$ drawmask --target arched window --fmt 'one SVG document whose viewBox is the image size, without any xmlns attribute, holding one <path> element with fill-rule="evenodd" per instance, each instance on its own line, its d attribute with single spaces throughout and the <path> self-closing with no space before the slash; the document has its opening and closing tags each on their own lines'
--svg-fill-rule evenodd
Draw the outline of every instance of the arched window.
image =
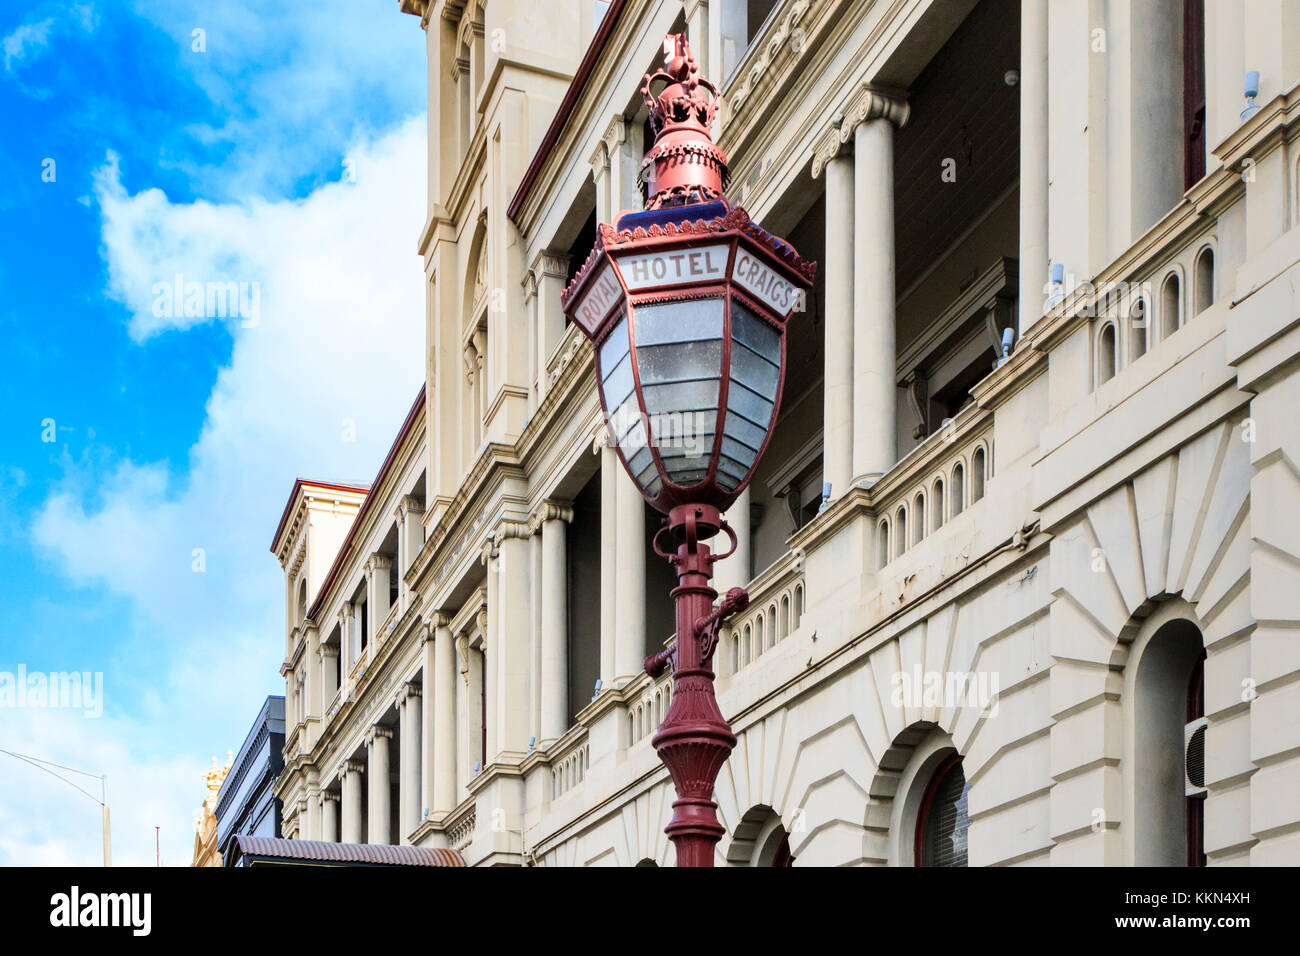
<svg viewBox="0 0 1300 956">
<path fill-rule="evenodd" d="M 730 865 L 758 867 L 791 867 L 794 861 L 792 856 L 788 833 L 783 825 L 779 814 L 769 806 L 760 805 L 752 808 L 745 813 L 736 827 L 733 841 L 727 852 L 727 860 Z"/>
<path fill-rule="evenodd" d="M 983 447 L 979 447 L 973 453 L 971 463 L 971 503 L 981 500 L 984 495 L 986 470 L 986 454 Z"/>
<path fill-rule="evenodd" d="M 954 754 L 939 765 L 926 790 L 917 819 L 914 860 L 916 866 L 937 867 L 965 867 L 967 863 L 967 846 L 970 821 L 968 809 L 969 786 L 962 770 L 962 757 Z"/>
<path fill-rule="evenodd" d="M 802 584 L 796 584 L 794 592 L 792 628 L 797 629 L 800 625 L 804 609 L 804 589 Z"/>
<path fill-rule="evenodd" d="M 925 533 L 926 503 L 924 490 L 916 494 L 913 504 L 913 520 L 912 545 L 918 544 L 923 540 Z"/>
<path fill-rule="evenodd" d="M 1214 303 L 1214 252 L 1208 245 L 1198 256 L 1195 264 L 1194 307 L 1194 314 L 1199 314 Z"/>
<path fill-rule="evenodd" d="M 887 518 L 883 518 L 879 524 L 877 540 L 878 544 L 878 563 L 881 568 L 890 562 L 890 524 Z"/>
<path fill-rule="evenodd" d="M 951 479 L 950 502 L 949 514 L 954 517 L 962 512 L 964 505 L 964 465 L 959 461 L 953 467 Z"/>
<path fill-rule="evenodd" d="M 900 506 L 895 515 L 895 548 L 894 557 L 902 555 L 908 548 L 907 511 L 906 506 Z"/>
<path fill-rule="evenodd" d="M 1170 273 L 1163 283 L 1161 293 L 1161 339 L 1166 338 L 1176 332 L 1181 325 L 1181 290 L 1179 278 L 1177 273 Z"/>
<path fill-rule="evenodd" d="M 1133 768 L 1133 849 L 1136 866 L 1203 865 L 1204 747 L 1203 661 L 1205 654 L 1202 633 L 1193 621 L 1177 616 L 1160 625 L 1136 654 L 1136 670 L 1132 684 Z"/>
<path fill-rule="evenodd" d="M 1097 339 L 1096 384 L 1100 385 L 1114 377 L 1117 371 L 1117 348 L 1115 328 L 1114 323 L 1106 323 Z"/>
<path fill-rule="evenodd" d="M 943 478 L 937 478 L 933 484 L 931 494 L 931 530 L 941 527 L 944 522 L 944 512 L 945 490 Z"/>
<path fill-rule="evenodd" d="M 1140 296 L 1134 299 L 1129 315 L 1129 351 L 1130 361 L 1135 360 L 1146 353 L 1148 345 L 1148 310 L 1145 298 Z"/>
<path fill-rule="evenodd" d="M 304 576 L 300 583 L 298 591 L 297 612 L 297 620 L 299 627 L 304 623 L 307 615 L 307 584 Z"/>
</svg>

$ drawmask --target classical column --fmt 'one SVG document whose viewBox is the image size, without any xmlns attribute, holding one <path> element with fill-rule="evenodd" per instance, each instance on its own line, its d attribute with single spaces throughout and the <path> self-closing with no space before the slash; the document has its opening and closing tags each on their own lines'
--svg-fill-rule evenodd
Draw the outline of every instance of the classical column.
<svg viewBox="0 0 1300 956">
<path fill-rule="evenodd" d="M 380 631 L 390 611 L 390 588 L 389 584 L 392 561 L 391 556 L 381 553 L 373 553 L 367 563 L 367 585 L 368 589 L 366 610 L 369 617 L 369 643 L 375 645 L 379 644 L 383 636 Z"/>
<path fill-rule="evenodd" d="M 338 842 L 339 838 L 338 822 L 339 800 L 339 795 L 337 791 L 326 790 L 321 795 L 321 834 L 320 839 L 326 842 Z"/>
<path fill-rule="evenodd" d="M 527 752 L 530 702 L 529 620 L 531 583 L 529 572 L 529 530 L 526 522 L 502 521 L 496 532 L 495 574 L 489 575 L 489 638 L 486 651 L 489 670 L 488 693 L 488 762 L 494 761 L 501 753 L 521 757 Z"/>
<path fill-rule="evenodd" d="M 351 668 L 361 658 L 361 630 L 363 609 L 355 601 L 350 601 L 343 606 L 347 615 L 347 632 L 349 644 L 349 652 L 345 662 L 345 674 L 350 674 Z"/>
<path fill-rule="evenodd" d="M 429 808 L 436 812 L 446 813 L 457 806 L 456 720 L 456 655 L 447 615 L 439 613 L 434 616 L 433 677 L 434 695 L 433 706 L 429 709 L 434 713 L 432 741 L 432 775 Z"/>
<path fill-rule="evenodd" d="M 306 833 L 302 838 L 313 840 L 321 840 L 321 808 L 322 794 L 319 782 L 318 772 L 310 771 L 307 778 L 306 809 Z"/>
<path fill-rule="evenodd" d="M 645 507 L 643 496 L 620 463 L 616 460 L 613 464 L 616 489 L 616 569 L 614 681 L 621 684 L 640 673 L 646 652 L 645 590 L 647 541 L 646 536 Z"/>
<path fill-rule="evenodd" d="M 565 333 L 565 319 L 560 302 L 569 263 L 567 256 L 544 249 L 534 259 L 530 272 L 535 312 L 534 328 L 536 380 L 536 402 L 540 403 L 549 390 L 548 365 L 551 356 L 560 343 Z"/>
<path fill-rule="evenodd" d="M 643 154 L 639 128 L 627 122 L 620 114 L 609 123 L 603 138 L 607 151 L 609 183 L 610 218 L 602 221 L 613 222 L 620 212 L 627 210 L 640 210 L 643 204 L 638 177 Z"/>
<path fill-rule="evenodd" d="M 844 125 L 854 124 L 853 221 L 853 382 L 852 393 L 853 441 L 852 480 L 876 480 L 896 462 L 896 388 L 893 128 L 907 121 L 908 104 L 864 87 L 850 104 Z"/>
<path fill-rule="evenodd" d="M 1019 257 L 1019 334 L 1023 335 L 1043 313 L 1045 299 L 1044 288 L 1048 281 L 1048 134 L 1049 112 L 1048 77 L 1048 3 L 1043 0 L 1021 0 L 1021 48 L 1019 74 L 1020 106 L 1020 164 L 1019 197 L 1020 240 Z"/>
<path fill-rule="evenodd" d="M 854 171 L 852 157 L 841 153 L 844 143 L 840 136 L 841 117 L 824 135 L 815 151 L 812 169 L 814 177 L 826 171 L 825 220 L 823 480 L 830 483 L 832 497 L 840 497 L 848 489 L 852 475 L 853 353 Z"/>
<path fill-rule="evenodd" d="M 338 673 L 337 662 L 339 654 L 339 649 L 337 645 L 329 644 L 320 644 L 319 649 L 321 664 L 322 701 L 321 714 L 324 716 L 338 691 Z"/>
<path fill-rule="evenodd" d="M 612 222 L 613 216 L 616 210 L 611 210 L 611 204 L 609 185 L 609 159 L 607 147 L 602 139 L 588 160 L 591 169 L 596 193 L 596 213 L 598 222 Z"/>
<path fill-rule="evenodd" d="M 361 776 L 364 764 L 354 760 L 347 760 L 341 765 L 339 773 L 342 781 L 342 843 L 359 844 L 365 842 L 362 826 L 361 802 L 362 798 L 361 785 Z"/>
<path fill-rule="evenodd" d="M 480 759 L 474 745 L 475 729 L 478 724 L 478 707 L 470 701 L 471 677 L 471 654 L 468 635 L 460 632 L 455 639 L 456 679 L 455 686 L 457 771 L 456 775 L 455 796 L 461 798 L 464 787 L 471 778 L 475 762 Z M 473 675 L 476 686 L 479 676 Z"/>
<path fill-rule="evenodd" d="M 380 725 L 374 725 L 367 734 L 369 783 L 367 826 L 368 832 L 367 842 L 374 844 L 386 844 L 390 842 L 391 824 L 390 759 L 389 744 L 392 734 L 391 729 Z"/>
<path fill-rule="evenodd" d="M 409 606 L 409 593 L 403 585 L 402 579 L 411 567 L 424 542 L 423 505 L 419 499 L 409 494 L 401 498 L 396 513 L 398 529 L 398 561 L 399 599 L 403 609 Z"/>
<path fill-rule="evenodd" d="M 543 605 L 544 573 L 541 527 L 543 508 L 534 513 L 530 520 L 529 555 L 530 580 L 541 584 L 530 588 L 529 603 L 529 646 L 530 680 L 529 737 L 538 742 L 541 740 L 542 704 Z"/>
<path fill-rule="evenodd" d="M 712 53 L 712 46 L 709 25 L 709 0 L 683 0 L 683 13 L 692 50 L 700 75 L 712 76 L 713 72 L 710 68 L 710 57 Z"/>
<path fill-rule="evenodd" d="M 409 835 L 419 825 L 422 815 L 420 801 L 421 777 L 422 699 L 420 686 L 407 681 L 399 691 L 397 699 L 401 724 L 401 744 L 399 760 L 399 843 L 405 844 L 409 842 Z"/>
<path fill-rule="evenodd" d="M 751 526 L 751 488 L 747 486 L 723 516 L 736 533 L 737 541 L 735 553 L 714 565 L 714 588 L 723 596 L 731 587 L 745 587 L 752 577 Z M 718 539 L 718 547 L 724 549 L 728 546 L 724 535 Z"/>
<path fill-rule="evenodd" d="M 600 470 L 601 517 L 600 540 L 601 557 L 600 566 L 600 657 L 599 677 L 603 689 L 611 689 L 616 675 L 615 664 L 617 625 L 616 605 L 617 597 L 617 490 L 621 469 L 616 450 L 610 445 L 607 431 L 603 426 L 595 442 L 596 450 L 601 459 Z"/>
<path fill-rule="evenodd" d="M 540 670 L 540 745 L 555 741 L 565 733 L 570 723 L 568 692 L 567 588 L 568 578 L 566 543 L 566 523 L 573 521 L 573 510 L 568 504 L 548 501 L 541 505 L 535 517 L 540 525 L 542 546 L 541 605 L 542 612 Z"/>
</svg>

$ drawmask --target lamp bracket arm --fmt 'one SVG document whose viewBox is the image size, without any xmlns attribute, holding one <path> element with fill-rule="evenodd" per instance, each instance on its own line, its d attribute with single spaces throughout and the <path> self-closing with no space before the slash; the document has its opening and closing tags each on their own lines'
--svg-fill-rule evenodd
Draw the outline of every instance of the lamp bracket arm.
<svg viewBox="0 0 1300 956">
<path fill-rule="evenodd" d="M 701 641 L 700 651 L 702 660 L 708 661 L 715 650 L 725 619 L 748 608 L 749 604 L 749 596 L 746 590 L 740 587 L 732 587 L 726 594 L 721 602 L 705 617 L 698 620 L 695 625 L 695 637 Z"/>
</svg>

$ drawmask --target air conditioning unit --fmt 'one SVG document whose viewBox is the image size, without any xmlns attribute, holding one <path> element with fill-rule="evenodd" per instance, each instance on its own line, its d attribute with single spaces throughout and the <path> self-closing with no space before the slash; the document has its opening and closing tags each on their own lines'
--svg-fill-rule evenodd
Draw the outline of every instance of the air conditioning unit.
<svg viewBox="0 0 1300 956">
<path fill-rule="evenodd" d="M 1201 717 L 1186 723 L 1184 741 L 1185 765 L 1185 796 L 1190 797 L 1203 797 L 1207 791 L 1205 784 L 1205 740 L 1208 724 L 1207 718 Z"/>
</svg>

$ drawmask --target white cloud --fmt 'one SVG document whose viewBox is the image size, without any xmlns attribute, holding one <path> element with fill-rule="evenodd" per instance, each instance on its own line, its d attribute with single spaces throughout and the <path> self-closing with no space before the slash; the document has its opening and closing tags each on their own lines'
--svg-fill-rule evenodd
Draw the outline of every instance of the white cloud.
<svg viewBox="0 0 1300 956">
<path fill-rule="evenodd" d="M 88 719 L 76 711 L 0 709 L 0 729 L 5 749 L 96 774 L 107 774 L 107 793 L 110 812 L 112 861 L 115 866 L 155 864 L 155 825 L 163 865 L 189 865 L 194 837 L 193 819 L 206 794 L 204 778 L 211 754 L 155 755 L 138 744 L 156 734 L 156 728 L 132 720 Z M 0 802 L 0 866 L 30 865 L 67 866 L 99 866 L 102 861 L 102 825 L 98 799 L 102 791 L 98 780 L 60 769 L 56 773 L 90 793 L 89 797 L 44 771 L 5 754 L 0 754 L 0 779 L 4 780 L 4 800 Z"/>
<path fill-rule="evenodd" d="M 355 182 L 327 184 L 300 201 L 175 204 L 157 189 L 128 194 L 111 159 L 96 178 L 109 294 L 127 307 L 130 334 L 147 350 L 158 335 L 182 335 L 198 321 L 226 322 L 234 348 L 208 399 L 202 432 L 184 462 L 67 462 L 67 477 L 49 496 L 32 532 L 36 543 L 73 584 L 104 587 L 131 600 L 133 633 L 121 636 L 116 673 L 106 673 L 105 717 L 77 735 L 75 758 L 92 768 L 117 760 L 119 777 L 153 782 L 146 802 L 166 833 L 192 833 L 192 812 L 202 799 L 201 773 L 210 754 L 237 749 L 266 692 L 284 692 L 278 668 L 283 652 L 283 578 L 267 547 L 295 475 L 357 480 L 372 476 L 422 381 L 424 336 L 422 267 L 414 248 L 424 213 L 425 120 L 416 116 L 384 137 L 354 144 Z M 153 313 L 151 287 L 178 272 L 197 279 L 255 280 L 261 283 L 260 321 L 249 329 L 236 319 L 161 318 Z M 45 861 L 81 853 L 51 830 L 14 838 L 0 816 L 0 862 Z M 60 743 L 35 730 L 28 745 L 48 756 Z M 356 441 L 343 441 L 343 419 L 356 421 Z M 203 548 L 204 572 L 194 572 L 194 549 Z"/>
<path fill-rule="evenodd" d="M 36 19 L 31 19 L 21 24 L 0 40 L 6 72 L 13 72 L 14 66 L 39 59 L 48 49 L 53 37 L 63 30 L 75 27 L 88 34 L 94 31 L 98 20 L 92 4 L 74 4 L 70 9 L 61 9 L 57 15 Z"/>
<path fill-rule="evenodd" d="M 3 47 L 5 67 L 6 71 L 12 71 L 13 65 L 31 56 L 39 56 L 48 46 L 51 28 L 55 20 L 51 17 L 36 21 L 22 24 L 6 35 L 0 43 Z"/>
</svg>

